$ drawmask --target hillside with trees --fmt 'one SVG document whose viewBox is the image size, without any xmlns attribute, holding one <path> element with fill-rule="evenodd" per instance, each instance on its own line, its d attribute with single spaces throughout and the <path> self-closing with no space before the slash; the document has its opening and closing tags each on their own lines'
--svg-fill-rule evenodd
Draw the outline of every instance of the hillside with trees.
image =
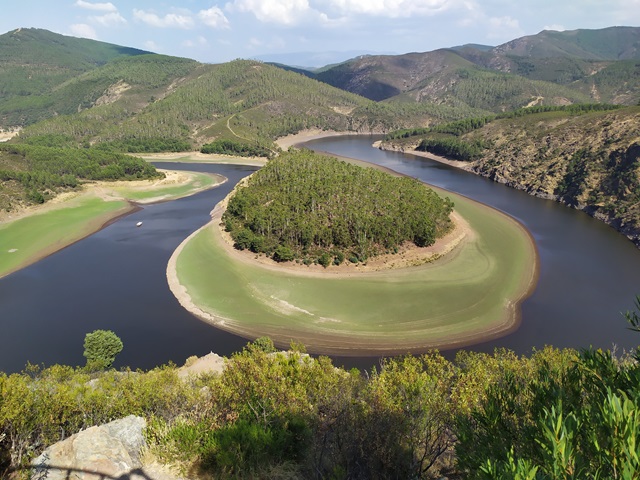
<svg viewBox="0 0 640 480">
<path fill-rule="evenodd" d="M 411 129 L 398 131 L 387 136 L 382 148 L 412 150 L 424 150 L 454 159 L 470 161 L 465 168 L 492 179 L 543 198 L 553 199 L 584 211 L 608 223 L 640 246 L 640 107 L 617 108 L 605 105 L 575 105 L 567 107 L 534 107 L 492 117 L 464 120 L 427 129 Z"/>
<path fill-rule="evenodd" d="M 0 127 L 6 128 L 26 125 L 51 116 L 54 112 L 59 113 L 71 113 L 56 110 L 55 99 L 58 95 L 54 92 L 66 82 L 119 58 L 131 57 L 150 53 L 144 51 L 97 41 L 60 35 L 43 29 L 27 28 L 20 28 L 0 36 Z"/>
<path fill-rule="evenodd" d="M 458 119 L 473 113 L 473 109 L 424 104 L 383 105 L 332 87 L 304 76 L 254 61 L 240 60 L 218 65 L 203 65 L 179 59 L 155 55 L 117 61 L 76 79 L 60 90 L 61 95 L 78 89 L 86 100 L 86 108 L 67 115 L 59 115 L 26 128 L 21 132 L 19 140 L 46 135 L 64 135 L 70 139 L 70 145 L 105 143 L 123 151 L 167 151 L 167 146 L 155 144 L 170 141 L 183 150 L 193 149 L 216 140 L 229 140 L 263 148 L 274 148 L 273 142 L 276 138 L 311 128 L 340 131 L 382 132 L 409 125 L 409 122 L 421 124 Z M 163 75 L 155 74 L 156 70 L 165 71 Z"/>
<path fill-rule="evenodd" d="M 273 160 L 249 178 L 246 185 L 238 188 L 230 199 L 223 220 L 227 231 L 231 234 L 236 248 L 265 254 L 280 262 L 298 260 L 306 264 L 317 262 L 324 266 L 341 263 L 346 259 L 356 263 L 382 253 L 396 252 L 403 243 L 410 242 L 420 247 L 431 245 L 451 228 L 450 214 L 454 206 L 448 198 L 444 199 L 416 180 L 408 177 L 394 177 L 378 170 L 361 167 L 306 151 L 286 153 Z"/>
<path fill-rule="evenodd" d="M 484 110 L 496 113 L 533 105 L 562 105 L 571 103 L 602 102 L 635 105 L 640 98 L 640 81 L 637 75 L 639 27 L 612 27 L 599 30 L 579 30 L 562 32 L 544 31 L 536 35 L 519 38 L 494 48 L 467 46 L 436 50 L 431 52 L 396 55 L 363 56 L 319 71 L 315 77 L 335 86 L 375 100 L 422 102 L 431 102 Z"/>
<path fill-rule="evenodd" d="M 75 149 L 66 147 L 18 144 L 0 144 L 0 208 L 9 211 L 19 206 L 43 203 L 62 191 L 75 189 L 87 180 L 134 180 L 154 178 L 162 176 L 152 165 L 139 158 L 98 148 Z M 56 143 L 54 139 L 48 139 L 48 144 Z"/>
</svg>

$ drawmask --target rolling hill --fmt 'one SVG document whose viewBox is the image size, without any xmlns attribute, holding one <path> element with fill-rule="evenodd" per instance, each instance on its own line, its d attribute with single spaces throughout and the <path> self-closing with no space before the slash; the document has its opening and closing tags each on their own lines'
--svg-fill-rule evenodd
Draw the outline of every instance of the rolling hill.
<svg viewBox="0 0 640 480">
<path fill-rule="evenodd" d="M 71 113 L 57 110 L 55 90 L 74 78 L 116 59 L 148 54 L 144 51 L 97 41 L 59 35 L 43 29 L 21 28 L 17 30 L 0 35 L 0 126 L 7 127 L 29 124 L 57 113 Z"/>
<path fill-rule="evenodd" d="M 531 105 L 557 105 L 594 101 L 636 104 L 640 96 L 640 79 L 638 63 L 640 56 L 640 27 L 612 27 L 599 30 L 579 30 L 563 32 L 545 31 L 535 35 L 520 38 L 496 47 L 468 45 L 429 52 L 390 56 L 372 56 L 354 59 L 318 72 L 316 78 L 335 86 L 375 100 L 433 102 L 498 112 Z"/>
</svg>

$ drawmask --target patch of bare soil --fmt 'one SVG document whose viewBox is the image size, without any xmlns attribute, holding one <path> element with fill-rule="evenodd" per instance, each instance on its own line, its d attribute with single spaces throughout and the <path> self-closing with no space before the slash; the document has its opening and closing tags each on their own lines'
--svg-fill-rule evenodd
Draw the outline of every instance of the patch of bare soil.
<svg viewBox="0 0 640 480">
<path fill-rule="evenodd" d="M 355 135 L 361 134 L 361 133 L 350 131 L 340 132 L 330 131 L 326 131 L 318 129 L 310 129 L 299 132 L 299 133 L 279 138 L 275 143 L 283 150 L 287 150 L 294 145 L 312 140 L 334 136 Z"/>
<path fill-rule="evenodd" d="M 186 161 L 192 161 L 198 163 L 233 164 L 256 166 L 262 166 L 266 163 L 267 159 L 262 157 L 245 157 L 216 154 L 204 154 L 198 151 L 190 152 L 176 152 L 146 154 L 139 156 L 143 159 L 153 161 L 170 161 L 180 159 Z"/>
</svg>

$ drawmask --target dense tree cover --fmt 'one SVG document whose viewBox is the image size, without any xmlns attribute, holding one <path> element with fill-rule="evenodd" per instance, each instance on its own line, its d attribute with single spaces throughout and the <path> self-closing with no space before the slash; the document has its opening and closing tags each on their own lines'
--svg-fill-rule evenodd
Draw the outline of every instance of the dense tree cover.
<svg viewBox="0 0 640 480">
<path fill-rule="evenodd" d="M 53 145 L 62 144 L 67 140 L 62 136 L 54 136 L 47 139 L 40 139 L 40 144 L 35 140 L 33 145 L 23 144 L 0 144 L 0 180 L 2 187 L 16 183 L 22 186 L 21 193 L 15 193 L 6 204 L 2 204 L 3 208 L 10 208 L 12 201 L 19 201 L 19 194 L 26 195 L 26 199 L 33 203 L 43 203 L 50 194 L 60 189 L 74 188 L 83 180 L 108 180 L 153 178 L 160 175 L 153 166 L 141 159 L 93 147 L 89 148 L 76 148 L 43 146 L 42 144 Z"/>
<path fill-rule="evenodd" d="M 556 106 L 552 105 L 540 105 L 522 108 L 494 115 L 487 116 L 466 118 L 448 123 L 438 124 L 431 127 L 401 129 L 385 134 L 384 141 L 438 133 L 459 136 L 480 128 L 496 120 L 521 117 L 540 113 L 553 112 L 565 112 L 571 115 L 577 115 L 592 112 L 615 110 L 621 108 L 621 105 L 601 104 L 603 103 L 596 104 L 589 103 L 585 104 L 577 104 Z"/>
<path fill-rule="evenodd" d="M 191 143 L 187 140 L 179 138 L 155 137 L 146 137 L 142 138 L 130 137 L 111 141 L 103 142 L 96 145 L 96 148 L 104 150 L 112 150 L 117 152 L 136 153 L 175 152 L 183 152 L 192 150 Z"/>
<path fill-rule="evenodd" d="M 124 57 L 150 53 L 143 51 L 92 40 L 64 36 L 40 29 L 22 28 L 0 36 L 0 119 L 4 125 L 26 125 L 62 112 L 69 113 L 85 102 L 87 91 L 82 88 L 75 90 L 67 88 L 66 83 L 109 62 Z M 102 86 L 96 95 L 100 96 L 107 86 Z"/>
<path fill-rule="evenodd" d="M 43 447 L 90 426 L 135 413 L 148 419 L 147 436 L 153 456 L 185 470 L 223 478 L 437 478 L 443 475 L 479 479 L 635 479 L 640 473 L 637 445 L 640 441 L 640 355 L 619 359 L 609 352 L 560 350 L 549 347 L 522 357 L 501 349 L 489 354 L 460 351 L 453 362 L 434 352 L 386 359 L 366 374 L 334 367 L 328 357 L 309 358 L 297 344 L 287 352 L 276 352 L 271 341 L 262 337 L 228 359 L 223 372 L 181 380 L 172 365 L 147 371 L 90 373 L 89 369 L 55 366 L 46 369 L 30 366 L 21 374 L 0 374 L 0 474 L 27 464 Z M 640 330 L 640 316 L 636 312 L 627 314 L 634 330 Z"/>
<path fill-rule="evenodd" d="M 227 139 L 220 139 L 204 145 L 201 148 L 201 153 L 210 154 L 222 154 L 240 156 L 271 157 L 273 153 L 272 151 L 259 145 L 252 145 L 242 141 Z"/>
<path fill-rule="evenodd" d="M 471 143 L 460 140 L 454 137 L 448 138 L 435 138 L 424 138 L 414 150 L 428 152 L 455 160 L 466 161 L 471 161 L 481 157 L 486 146 L 483 142 L 477 142 Z"/>
<path fill-rule="evenodd" d="M 558 98 L 567 99 L 572 103 L 585 103 L 590 101 L 589 96 L 565 86 L 543 81 L 531 80 L 515 75 L 500 73 L 493 71 L 474 68 L 461 68 L 456 73 L 457 79 L 452 84 L 449 95 L 469 106 L 495 112 L 510 111 L 528 104 L 532 99 L 538 97 L 543 104 L 555 104 Z"/>
<path fill-rule="evenodd" d="M 428 246 L 451 227 L 449 216 L 454 205 L 448 198 L 442 199 L 433 191 L 414 179 L 406 177 L 395 177 L 372 168 L 364 168 L 306 151 L 291 151 L 271 161 L 263 168 L 250 177 L 246 185 L 238 188 L 229 201 L 223 220 L 235 243 L 236 248 L 272 255 L 276 261 L 285 261 L 297 258 L 308 262 L 317 261 L 326 266 L 332 261 L 340 264 L 345 257 L 357 262 L 377 254 L 396 250 L 403 242 L 412 242 L 419 246 Z"/>
<path fill-rule="evenodd" d="M 400 101 L 379 104 L 303 76 L 258 62 L 241 60 L 219 65 L 194 65 L 183 59 L 141 55 L 134 58 L 115 61 L 75 79 L 55 94 L 80 102 L 81 111 L 77 114 L 78 104 L 67 103 L 69 108 L 57 108 L 61 114 L 24 129 L 20 138 L 53 134 L 65 135 L 74 139 L 76 144 L 87 142 L 94 144 L 105 142 L 129 152 L 150 151 L 131 148 L 139 143 L 158 145 L 157 138 L 164 138 L 185 142 L 206 143 L 213 139 L 227 139 L 273 149 L 273 139 L 306 129 L 372 132 L 389 131 L 406 125 L 448 121 L 481 114 L 478 110 L 462 107 Z M 131 86 L 111 103 L 90 107 L 107 88 L 119 83 Z M 156 70 L 165 70 L 165 62 L 168 74 L 160 75 L 159 86 L 152 83 Z M 38 96 L 35 108 L 42 108 L 41 103 L 48 100 Z M 169 81 L 179 75 L 186 75 L 179 78 L 169 86 Z"/>
</svg>

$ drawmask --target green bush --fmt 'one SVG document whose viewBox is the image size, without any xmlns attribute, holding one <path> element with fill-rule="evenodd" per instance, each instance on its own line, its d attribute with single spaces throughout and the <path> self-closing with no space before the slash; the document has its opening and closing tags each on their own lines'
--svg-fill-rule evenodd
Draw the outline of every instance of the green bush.
<svg viewBox="0 0 640 480">
<path fill-rule="evenodd" d="M 331 259 L 330 255 L 326 252 L 323 252 L 318 259 L 318 263 L 324 267 L 325 268 L 327 268 L 331 263 Z"/>
<path fill-rule="evenodd" d="M 87 360 L 87 368 L 91 370 L 101 370 L 110 368 L 115 360 L 116 356 L 123 350 L 123 344 L 119 337 L 113 332 L 109 330 L 96 330 L 93 332 L 86 334 L 84 342 L 84 355 Z"/>
<path fill-rule="evenodd" d="M 293 260 L 295 257 L 294 251 L 290 248 L 283 245 L 279 245 L 276 249 L 273 255 L 273 259 L 278 262 L 285 262 Z"/>
</svg>

